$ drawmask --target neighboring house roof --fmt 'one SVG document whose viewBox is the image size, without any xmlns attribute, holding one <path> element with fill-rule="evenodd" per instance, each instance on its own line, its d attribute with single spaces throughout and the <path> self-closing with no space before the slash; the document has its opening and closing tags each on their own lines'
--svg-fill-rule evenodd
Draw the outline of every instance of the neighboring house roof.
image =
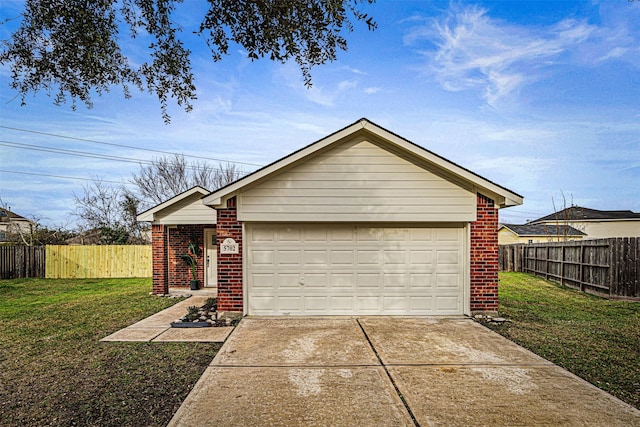
<svg viewBox="0 0 640 427">
<path fill-rule="evenodd" d="M 137 221 L 154 221 L 158 215 L 164 210 L 171 207 L 177 203 L 181 201 L 190 197 L 195 194 L 200 194 L 200 196 L 205 196 L 210 193 L 208 190 L 200 186 L 195 186 L 188 190 L 175 196 L 172 198 L 152 208 L 137 215 Z"/>
<path fill-rule="evenodd" d="M 485 195 L 493 199 L 499 207 L 505 207 L 523 204 L 522 196 L 474 173 L 375 124 L 364 118 L 348 126 L 238 180 L 209 194 L 203 198 L 203 203 L 212 206 L 221 206 L 238 191 L 278 173 L 303 159 L 323 151 L 334 144 L 361 134 L 371 137 L 382 143 L 397 154 L 409 159 L 416 164 L 426 166 L 439 172 L 450 179 Z"/>
<path fill-rule="evenodd" d="M 7 209 L 1 208 L 0 209 L 0 221 L 22 221 L 31 222 L 31 221 Z"/>
<path fill-rule="evenodd" d="M 526 224 L 522 225 L 510 224 L 502 224 L 498 229 L 507 228 L 515 234 L 519 236 L 586 236 L 586 233 L 567 225 L 543 224 Z"/>
<path fill-rule="evenodd" d="M 630 210 L 618 210 L 604 211 L 577 206 L 572 206 L 562 210 L 529 222 L 531 224 L 550 221 L 589 221 L 612 220 L 640 220 L 640 213 L 635 213 Z"/>
</svg>

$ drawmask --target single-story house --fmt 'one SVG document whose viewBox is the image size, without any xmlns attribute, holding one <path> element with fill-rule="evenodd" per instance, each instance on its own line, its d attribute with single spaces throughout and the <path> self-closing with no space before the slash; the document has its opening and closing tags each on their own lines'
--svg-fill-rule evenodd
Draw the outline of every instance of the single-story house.
<svg viewBox="0 0 640 427">
<path fill-rule="evenodd" d="M 475 312 L 496 312 L 498 304 L 498 209 L 523 204 L 521 196 L 399 136 L 363 118 L 342 129 L 220 189 L 210 192 L 200 187 L 193 188 L 139 215 L 138 220 L 152 222 L 153 268 L 153 293 L 166 294 L 170 286 L 187 285 L 190 277 L 189 266 L 179 257 L 193 240 L 203 250 L 197 265 L 198 277 L 207 287 L 217 288 L 219 309 L 253 315 L 460 315 Z"/>
<path fill-rule="evenodd" d="M 22 216 L 5 208 L 0 208 L 0 241 L 6 241 L 9 235 L 23 233 L 30 233 L 34 224 L 33 222 Z"/>
<path fill-rule="evenodd" d="M 586 234 L 568 225 L 556 224 L 528 224 L 520 225 L 503 223 L 499 224 L 498 233 L 498 245 L 530 243 L 553 242 L 582 239 Z"/>
<path fill-rule="evenodd" d="M 586 239 L 595 239 L 617 237 L 640 237 L 640 213 L 633 212 L 630 210 L 615 210 L 605 211 L 576 206 L 572 206 L 546 216 L 528 222 L 528 224 L 544 224 L 548 225 L 557 224 L 566 224 L 584 232 Z"/>
</svg>

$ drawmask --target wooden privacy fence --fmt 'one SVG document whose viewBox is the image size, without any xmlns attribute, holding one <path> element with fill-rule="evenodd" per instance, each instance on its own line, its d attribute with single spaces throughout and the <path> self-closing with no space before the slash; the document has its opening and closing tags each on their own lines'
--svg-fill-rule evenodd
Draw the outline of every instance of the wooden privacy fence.
<svg viewBox="0 0 640 427">
<path fill-rule="evenodd" d="M 28 246 L 0 246 L 0 279 L 29 278 L 34 277 L 38 278 L 45 277 L 45 246 L 32 247 Z"/>
<path fill-rule="evenodd" d="M 46 278 L 114 278 L 137 277 L 152 277 L 152 267 L 151 246 L 145 245 L 102 245 L 70 246 L 48 245 L 46 249 Z"/>
<path fill-rule="evenodd" d="M 640 238 L 632 237 L 549 243 L 503 245 L 499 246 L 499 268 L 503 271 L 517 271 L 528 272 L 582 291 L 617 298 L 640 298 Z"/>
</svg>

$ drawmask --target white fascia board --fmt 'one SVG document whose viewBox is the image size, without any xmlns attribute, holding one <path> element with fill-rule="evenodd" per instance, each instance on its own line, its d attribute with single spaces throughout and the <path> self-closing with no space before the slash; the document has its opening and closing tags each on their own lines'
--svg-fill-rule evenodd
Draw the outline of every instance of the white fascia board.
<svg viewBox="0 0 640 427">
<path fill-rule="evenodd" d="M 196 186 L 184 192 L 179 194 L 168 200 L 136 216 L 136 220 L 140 222 L 151 221 L 151 222 L 155 220 L 155 214 L 180 201 L 196 193 L 200 193 L 203 196 L 210 194 L 208 190 L 200 186 Z"/>
</svg>

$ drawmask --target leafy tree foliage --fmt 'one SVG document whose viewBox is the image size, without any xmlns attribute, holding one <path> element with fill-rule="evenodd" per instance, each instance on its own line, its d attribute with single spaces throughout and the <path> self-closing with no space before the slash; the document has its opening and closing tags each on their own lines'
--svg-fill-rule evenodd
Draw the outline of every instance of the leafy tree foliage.
<svg viewBox="0 0 640 427">
<path fill-rule="evenodd" d="M 92 90 L 101 95 L 113 86 L 122 86 L 125 97 L 130 97 L 130 88 L 135 87 L 156 94 L 160 102 L 163 118 L 168 122 L 167 105 L 170 97 L 187 111 L 191 111 L 196 92 L 189 51 L 181 38 L 183 30 L 172 17 L 182 0 L 26 0 L 21 24 L 0 53 L 0 63 L 11 65 L 12 87 L 21 94 L 23 104 L 27 94 L 43 90 L 56 93 L 54 103 L 59 104 L 70 98 L 74 109 L 78 99 L 90 107 Z M 252 60 L 265 57 L 282 63 L 293 60 L 299 65 L 307 85 L 311 84 L 311 67 L 336 59 L 336 51 L 348 49 L 343 31 L 353 31 L 352 19 L 363 22 L 372 30 L 376 25 L 359 7 L 361 3 L 372 3 L 376 0 L 208 0 L 208 8 L 198 28 L 188 29 L 201 37 L 210 50 L 214 61 L 220 61 L 234 42 L 240 45 Z M 138 58 L 129 59 L 121 47 L 124 37 L 121 31 L 126 27 L 132 39 L 150 39 L 148 57 L 137 66 Z"/>
</svg>

